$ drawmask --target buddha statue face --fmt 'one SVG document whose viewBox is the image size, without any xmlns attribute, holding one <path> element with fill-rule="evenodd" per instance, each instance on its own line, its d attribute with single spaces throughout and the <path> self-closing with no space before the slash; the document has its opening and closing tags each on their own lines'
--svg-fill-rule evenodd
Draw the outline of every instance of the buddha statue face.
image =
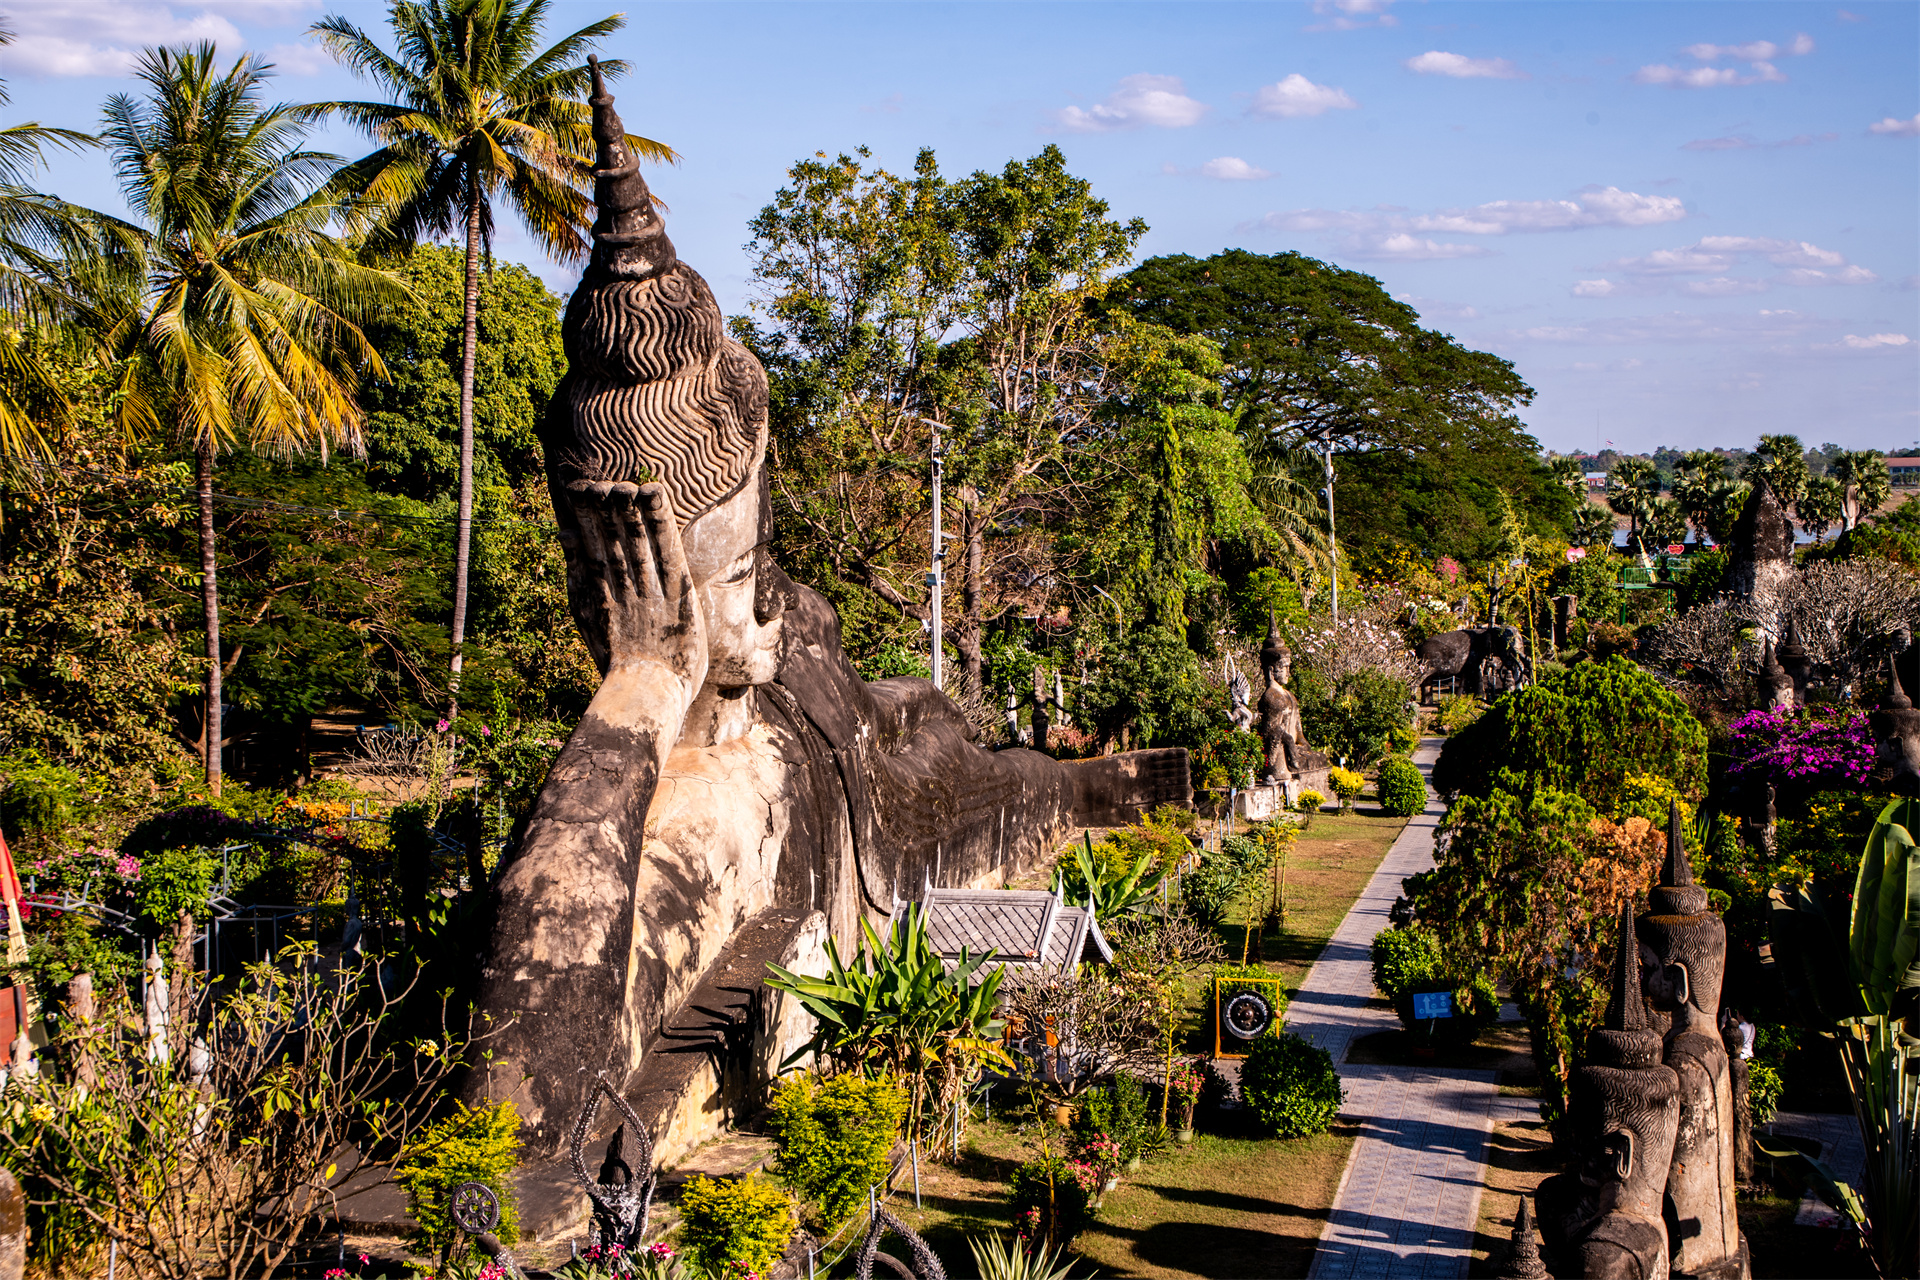
<svg viewBox="0 0 1920 1280">
<path fill-rule="evenodd" d="M 755 482 L 688 524 L 682 534 L 691 573 L 699 591 L 704 615 L 709 661 L 706 688 L 720 693 L 771 682 L 777 676 L 783 611 L 779 592 L 766 581 L 772 572 L 762 536 L 762 490 Z"/>
</svg>

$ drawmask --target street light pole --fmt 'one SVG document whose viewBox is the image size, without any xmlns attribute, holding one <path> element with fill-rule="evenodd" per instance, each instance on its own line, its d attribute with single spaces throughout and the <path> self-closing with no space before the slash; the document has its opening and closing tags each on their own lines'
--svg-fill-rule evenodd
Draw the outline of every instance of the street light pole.
<svg viewBox="0 0 1920 1280">
<path fill-rule="evenodd" d="M 1331 436 L 1324 442 L 1323 451 L 1326 484 L 1325 493 L 1327 506 L 1330 561 L 1331 595 L 1331 611 L 1333 624 L 1337 627 L 1339 622 L 1339 594 L 1337 560 L 1337 543 L 1335 531 L 1334 476 Z"/>
<path fill-rule="evenodd" d="M 932 533 L 931 570 L 925 578 L 930 590 L 930 668 L 932 682 L 936 689 L 943 689 L 943 629 L 942 598 L 944 574 L 944 553 L 942 529 L 942 487 L 944 456 L 943 425 L 931 419 L 921 420 L 932 429 L 931 457 Z"/>
</svg>

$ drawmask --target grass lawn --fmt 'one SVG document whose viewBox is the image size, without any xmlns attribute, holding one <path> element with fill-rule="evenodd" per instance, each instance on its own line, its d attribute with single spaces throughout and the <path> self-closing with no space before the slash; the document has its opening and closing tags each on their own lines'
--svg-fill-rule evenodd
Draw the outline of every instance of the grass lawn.
<svg viewBox="0 0 1920 1280">
<path fill-rule="evenodd" d="M 1075 1239 L 1076 1276 L 1163 1278 L 1212 1277 L 1227 1278 L 1304 1276 L 1352 1145 L 1353 1133 L 1344 1126 L 1319 1137 L 1291 1140 L 1201 1133 L 1190 1147 L 1169 1146 L 1106 1195 L 1096 1219 Z M 1014 1166 L 1037 1155 L 1037 1126 L 1019 1113 L 1009 1119 L 996 1105 L 995 1119 L 969 1129 L 967 1158 L 957 1167 L 926 1165 L 921 1168 L 922 1210 L 914 1211 L 911 1181 L 903 1174 L 890 1208 L 929 1241 L 952 1276 L 975 1274 L 966 1236 L 1012 1230 L 1006 1190 Z"/>
</svg>

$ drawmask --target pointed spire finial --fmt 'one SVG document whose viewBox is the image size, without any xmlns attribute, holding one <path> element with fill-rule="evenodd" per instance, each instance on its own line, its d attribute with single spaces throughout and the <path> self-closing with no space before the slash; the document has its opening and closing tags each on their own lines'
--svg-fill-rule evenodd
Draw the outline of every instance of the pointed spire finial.
<svg viewBox="0 0 1920 1280">
<path fill-rule="evenodd" d="M 1524 1195 L 1520 1198 L 1511 1238 L 1511 1248 L 1508 1260 L 1500 1273 L 1499 1280 L 1552 1280 L 1539 1255 L 1530 1197 Z"/>
<path fill-rule="evenodd" d="M 1680 808 L 1677 799 L 1670 800 L 1666 859 L 1660 883 L 1664 887 L 1688 887 L 1694 884 L 1689 857 L 1686 852 Z"/>
<path fill-rule="evenodd" d="M 1631 903 L 1622 901 L 1619 919 L 1619 933 L 1612 973 L 1612 988 L 1603 1028 L 1610 1031 L 1643 1031 L 1649 1027 L 1641 984 L 1638 943 L 1634 929 Z"/>
</svg>

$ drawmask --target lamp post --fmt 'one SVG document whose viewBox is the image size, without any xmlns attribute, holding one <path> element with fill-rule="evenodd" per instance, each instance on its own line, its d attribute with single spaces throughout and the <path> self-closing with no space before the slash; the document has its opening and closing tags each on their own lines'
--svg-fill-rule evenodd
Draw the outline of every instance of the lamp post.
<svg viewBox="0 0 1920 1280">
<path fill-rule="evenodd" d="M 1323 443 L 1323 455 L 1326 481 L 1325 490 L 1328 518 L 1331 594 L 1331 612 L 1333 624 L 1337 627 L 1339 622 L 1339 594 L 1337 560 L 1337 544 L 1335 527 L 1334 474 L 1331 435 Z"/>
<path fill-rule="evenodd" d="M 942 529 L 942 488 L 944 457 L 943 425 L 935 420 L 922 418 L 922 422 L 932 429 L 931 458 L 932 546 L 931 551 L 931 569 L 924 579 L 930 590 L 930 669 L 932 682 L 937 689 L 943 689 L 943 627 L 942 598 L 944 574 L 944 553 Z"/>
</svg>

